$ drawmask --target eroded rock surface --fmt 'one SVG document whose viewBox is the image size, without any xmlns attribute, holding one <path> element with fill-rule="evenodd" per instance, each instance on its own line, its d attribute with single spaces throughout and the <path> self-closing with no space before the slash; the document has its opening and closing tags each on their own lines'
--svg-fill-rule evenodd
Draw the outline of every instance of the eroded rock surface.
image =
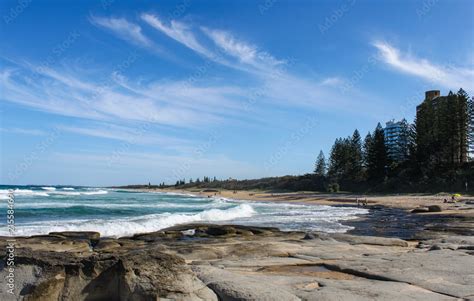
<svg viewBox="0 0 474 301">
<path fill-rule="evenodd" d="M 282 232 L 274 228 L 265 228 L 223 225 L 190 224 L 170 228 L 156 232 L 136 235 L 128 238 L 100 238 L 95 232 L 81 233 L 75 232 L 61 233 L 17 239 L 15 283 L 16 287 L 14 298 L 1 290 L 0 300 L 363 300 L 470 300 L 474 298 L 474 277 L 471 270 L 474 265 L 474 238 L 464 236 L 449 236 L 420 241 L 405 241 L 400 239 L 320 233 Z M 6 269 L 1 265 L 0 286 L 5 287 Z M 5 240 L 0 240 L 1 249 L 5 251 Z"/>
</svg>

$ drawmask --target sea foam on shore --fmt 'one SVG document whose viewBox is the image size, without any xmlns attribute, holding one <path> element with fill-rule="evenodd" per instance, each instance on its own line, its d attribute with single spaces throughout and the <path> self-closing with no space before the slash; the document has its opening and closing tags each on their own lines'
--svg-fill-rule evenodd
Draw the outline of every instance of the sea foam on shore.
<svg viewBox="0 0 474 301">
<path fill-rule="evenodd" d="M 226 223 L 259 226 L 271 226 L 286 230 L 313 230 L 329 232 L 345 232 L 353 227 L 341 224 L 343 221 L 353 219 L 359 215 L 369 213 L 366 209 L 351 207 L 335 207 L 331 206 L 259 202 L 232 200 L 220 197 L 205 197 L 174 193 L 154 193 L 86 187 L 60 187 L 42 186 L 12 187 L 0 186 L 0 196 L 5 197 L 9 190 L 15 193 L 16 235 L 28 236 L 58 231 L 98 231 L 104 236 L 118 237 L 154 231 L 180 224 L 197 222 Z M 6 235 L 6 226 L 0 230 L 0 235 Z M 0 207 L 6 206 L 2 202 Z"/>
</svg>

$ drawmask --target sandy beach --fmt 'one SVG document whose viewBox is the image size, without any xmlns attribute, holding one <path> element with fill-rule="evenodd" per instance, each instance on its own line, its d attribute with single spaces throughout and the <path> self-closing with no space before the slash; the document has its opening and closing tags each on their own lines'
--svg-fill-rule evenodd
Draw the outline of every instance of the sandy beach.
<svg viewBox="0 0 474 301">
<path fill-rule="evenodd" d="M 260 191 L 244 191 L 220 190 L 212 191 L 212 189 L 192 189 L 188 190 L 170 189 L 157 189 L 154 191 L 165 191 L 181 193 L 188 193 L 201 196 L 219 196 L 232 199 L 265 202 L 275 202 L 296 203 L 326 205 L 348 205 L 357 206 L 357 199 L 361 207 L 364 200 L 367 202 L 367 208 L 372 208 L 375 206 L 382 206 L 390 208 L 396 208 L 408 211 L 421 207 L 425 207 L 433 205 L 437 205 L 441 207 L 442 212 L 426 212 L 429 214 L 450 214 L 466 216 L 474 216 L 474 205 L 472 206 L 466 203 L 474 202 L 474 196 L 469 195 L 456 197 L 454 204 L 451 201 L 452 194 L 447 193 L 431 194 L 394 194 L 378 195 L 346 194 L 340 193 L 334 194 L 326 193 L 304 192 L 298 192 L 276 193 Z M 448 200 L 445 204 L 444 200 Z"/>
</svg>

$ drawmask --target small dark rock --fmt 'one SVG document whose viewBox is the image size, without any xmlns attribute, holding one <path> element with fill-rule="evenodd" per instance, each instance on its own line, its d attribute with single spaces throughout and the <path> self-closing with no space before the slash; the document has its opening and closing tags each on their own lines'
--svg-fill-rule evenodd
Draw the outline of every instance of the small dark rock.
<svg viewBox="0 0 474 301">
<path fill-rule="evenodd" d="M 306 233 L 303 239 L 306 240 L 311 240 L 316 239 L 316 237 L 313 233 L 307 232 L 309 233 Z"/>
<path fill-rule="evenodd" d="M 437 205 L 430 205 L 429 207 L 428 205 L 429 212 L 441 212 L 442 210 L 441 206 Z"/>
<path fill-rule="evenodd" d="M 219 226 L 217 227 L 213 226 L 209 226 L 206 231 L 207 234 L 211 236 L 220 236 L 224 235 L 235 234 L 236 233 L 236 229 L 234 227 L 226 226 Z"/>
<path fill-rule="evenodd" d="M 425 213 L 430 212 L 430 209 L 426 207 L 418 207 L 420 208 L 416 208 L 411 211 L 411 213 Z"/>
<path fill-rule="evenodd" d="M 474 245 L 464 245 L 462 246 L 461 246 L 457 249 L 468 250 L 474 250 Z"/>
</svg>

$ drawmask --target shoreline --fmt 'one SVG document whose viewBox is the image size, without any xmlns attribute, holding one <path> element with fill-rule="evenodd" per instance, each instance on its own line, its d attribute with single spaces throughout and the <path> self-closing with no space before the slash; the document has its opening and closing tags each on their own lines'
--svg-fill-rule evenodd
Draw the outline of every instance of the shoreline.
<svg viewBox="0 0 474 301">
<path fill-rule="evenodd" d="M 470 196 L 459 198 L 456 203 L 444 203 L 444 199 L 451 198 L 448 194 L 429 195 L 425 194 L 384 195 L 338 194 L 307 192 L 276 193 L 257 191 L 239 191 L 221 190 L 217 192 L 206 189 L 201 190 L 193 189 L 188 190 L 180 189 L 137 189 L 146 192 L 165 192 L 189 194 L 202 197 L 222 197 L 238 201 L 287 203 L 311 205 L 343 206 L 358 207 L 356 200 L 367 200 L 367 206 L 358 206 L 369 210 L 368 214 L 358 216 L 354 220 L 339 221 L 344 225 L 351 226 L 355 228 L 350 230 L 345 233 L 356 235 L 388 237 L 394 237 L 411 240 L 415 240 L 425 236 L 434 237 L 448 233 L 466 236 L 474 235 L 474 197 Z M 430 206 L 437 206 L 440 211 L 434 212 L 410 213 L 413 210 Z"/>
<path fill-rule="evenodd" d="M 465 200 L 474 202 L 474 196 L 463 196 L 459 198 L 457 203 L 443 203 L 444 199 L 450 201 L 451 195 L 447 193 L 439 194 L 401 194 L 371 195 L 351 193 L 344 194 L 336 193 L 325 193 L 304 191 L 300 192 L 287 192 L 275 193 L 263 191 L 253 191 L 241 190 L 234 192 L 230 190 L 218 190 L 217 196 L 221 196 L 229 199 L 268 202 L 278 202 L 325 205 L 346 205 L 351 204 L 357 206 L 356 199 L 363 200 L 367 200 L 369 207 L 378 205 L 388 207 L 409 210 L 414 209 L 420 206 L 439 205 L 443 207 L 443 212 L 451 214 L 462 213 L 457 210 L 455 206 L 461 204 Z M 213 196 L 215 192 L 211 191 L 205 192 L 211 189 L 172 189 L 166 188 L 164 189 L 135 189 L 146 192 L 169 192 L 191 194 L 198 196 Z"/>
<path fill-rule="evenodd" d="M 400 196 L 405 202 L 386 197 L 367 200 L 370 213 L 344 223 L 356 228 L 345 233 L 329 233 L 313 231 L 281 231 L 277 228 L 228 224 L 195 223 L 178 225 L 156 231 L 117 238 L 102 237 L 98 232 L 58 232 L 28 237 L 16 237 L 15 256 L 15 295 L 21 300 L 192 300 L 342 300 L 346 301 L 374 299 L 389 300 L 470 300 L 474 294 L 474 278 L 468 267 L 474 265 L 474 231 L 471 204 L 466 210 L 463 204 L 443 204 L 442 212 L 422 213 L 409 213 L 418 204 L 431 205 L 439 196 L 427 196 L 413 203 L 406 203 L 414 197 Z M 337 206 L 354 206 L 354 198 L 330 200 L 304 193 L 276 194 L 226 191 L 216 196 L 245 201 L 270 201 Z M 166 190 L 159 191 L 210 196 L 209 192 Z M 0 285 L 4 285 L 8 270 L 0 262 Z M 6 240 L 0 237 L 0 256 L 6 257 Z M 10 295 L 0 291 L 0 300 L 18 300 Z"/>
</svg>

